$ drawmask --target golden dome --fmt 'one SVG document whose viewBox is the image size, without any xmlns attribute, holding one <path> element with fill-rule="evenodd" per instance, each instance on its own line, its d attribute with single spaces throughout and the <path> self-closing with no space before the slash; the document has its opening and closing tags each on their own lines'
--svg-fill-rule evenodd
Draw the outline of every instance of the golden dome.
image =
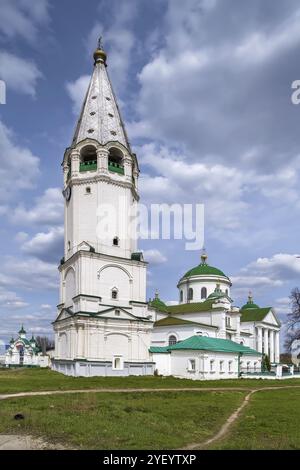
<svg viewBox="0 0 300 470">
<path fill-rule="evenodd" d="M 104 62 L 105 66 L 106 64 L 106 62 L 107 56 L 104 50 L 102 49 L 97 48 L 94 53 L 93 58 L 94 56 L 95 65 L 98 62 Z"/>
<path fill-rule="evenodd" d="M 107 56 L 105 52 L 102 47 L 102 37 L 100 37 L 98 41 L 98 46 L 93 55 L 95 64 L 98 62 L 103 62 L 106 66 L 106 62 Z"/>
</svg>

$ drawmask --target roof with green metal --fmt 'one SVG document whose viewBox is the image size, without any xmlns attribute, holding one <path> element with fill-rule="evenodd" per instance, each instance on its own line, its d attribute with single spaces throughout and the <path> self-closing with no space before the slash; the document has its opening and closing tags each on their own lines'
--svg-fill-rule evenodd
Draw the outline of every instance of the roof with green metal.
<svg viewBox="0 0 300 470">
<path fill-rule="evenodd" d="M 244 346 L 240 344 L 227 339 L 215 338 L 200 336 L 196 335 L 179 342 L 174 345 L 163 347 L 161 351 L 159 350 L 152 350 L 152 346 L 149 351 L 158 353 L 176 350 L 203 350 L 229 353 L 233 353 L 247 355 L 260 355 L 262 354 L 248 347 Z"/>
<path fill-rule="evenodd" d="M 166 311 L 167 311 L 167 306 L 159 297 L 155 297 L 154 299 L 149 302 L 149 306 L 152 306 L 150 307 L 155 308 L 163 312 Z"/>
<path fill-rule="evenodd" d="M 259 308 L 241 309 L 242 316 L 241 317 L 241 322 L 260 321 L 262 321 L 269 312 L 271 309 L 271 307 L 261 308 L 257 307 Z"/>
<path fill-rule="evenodd" d="M 172 314 L 179 314 L 190 313 L 207 311 L 211 309 L 214 302 L 214 300 L 205 300 L 207 301 L 199 302 L 192 302 L 183 304 L 179 304 L 170 306 L 167 306 L 167 311 Z"/>
<path fill-rule="evenodd" d="M 216 326 L 208 325 L 201 323 L 174 317 L 170 316 L 167 317 L 162 319 L 154 323 L 154 327 L 164 326 L 181 325 L 192 325 L 190 324 L 204 326 L 206 327 L 218 329 L 218 327 Z"/>
<path fill-rule="evenodd" d="M 221 276 L 226 278 L 229 279 L 222 271 L 217 268 L 210 266 L 204 262 L 203 264 L 203 262 L 197 266 L 186 272 L 182 279 L 187 278 L 194 276 L 212 275 L 217 276 Z"/>
<path fill-rule="evenodd" d="M 168 346 L 164 347 L 151 346 L 149 349 L 150 352 L 153 353 L 169 353 Z"/>
</svg>

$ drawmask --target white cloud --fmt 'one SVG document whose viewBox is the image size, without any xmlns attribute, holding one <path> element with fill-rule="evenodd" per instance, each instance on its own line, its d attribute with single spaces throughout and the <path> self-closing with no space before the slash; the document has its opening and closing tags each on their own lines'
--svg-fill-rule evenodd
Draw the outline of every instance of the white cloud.
<svg viewBox="0 0 300 470">
<path fill-rule="evenodd" d="M 237 60 L 246 62 L 251 64 L 265 61 L 272 58 L 276 55 L 280 54 L 285 50 L 296 44 L 300 45 L 300 10 L 295 12 L 281 24 L 269 32 L 268 33 L 259 31 L 251 33 L 236 49 L 234 53 Z"/>
<path fill-rule="evenodd" d="M 15 237 L 15 241 L 19 243 L 24 243 L 29 237 L 29 235 L 25 232 L 18 232 Z"/>
<path fill-rule="evenodd" d="M 145 250 L 143 253 L 145 261 L 146 261 L 153 265 L 156 265 L 164 263 L 168 260 L 167 259 L 159 250 L 155 249 L 148 249 L 150 250 Z"/>
<path fill-rule="evenodd" d="M 249 290 L 253 289 L 254 293 L 263 293 L 266 289 L 275 288 L 280 288 L 287 285 L 287 282 L 299 280 L 300 268 L 300 259 L 294 254 L 279 253 L 267 258 L 259 258 L 245 267 L 241 269 L 239 274 L 231 277 L 234 292 L 238 297 L 245 296 Z M 289 301 L 288 297 L 285 297 L 277 299 L 276 304 L 278 304 L 280 311 L 287 310 L 287 305 Z"/>
<path fill-rule="evenodd" d="M 20 250 L 25 254 L 37 257 L 42 260 L 58 262 L 60 256 L 63 252 L 63 246 L 64 228 L 59 226 L 60 227 L 53 227 L 47 233 L 42 232 L 38 233 L 31 239 L 24 242 Z"/>
<path fill-rule="evenodd" d="M 11 39 L 19 36 L 25 39 L 31 43 L 36 39 L 39 27 L 46 24 L 49 20 L 49 12 L 48 14 L 49 4 L 48 0 L 40 0 L 36 1 L 28 0 L 1 0 L 1 11 L 0 34 L 8 39 Z"/>
<path fill-rule="evenodd" d="M 83 75 L 73 82 L 69 82 L 66 84 L 66 88 L 69 95 L 73 103 L 73 113 L 77 116 L 79 113 L 81 109 L 83 102 L 85 96 L 88 89 L 89 84 L 90 80 L 90 76 L 86 75 Z"/>
<path fill-rule="evenodd" d="M 34 257 L 29 257 L 25 259 L 19 257 L 9 256 L 2 261 L 2 270 L 0 274 L 0 286 L 7 288 L 18 286 L 19 289 L 26 289 L 34 292 L 38 289 L 53 289 L 57 290 L 59 284 L 57 267 L 57 263 L 52 263 L 46 262 Z"/>
<path fill-rule="evenodd" d="M 242 224 L 242 216 L 246 211 L 248 204 L 243 198 L 245 175 L 234 168 L 227 167 L 219 164 L 199 163 L 192 162 L 182 153 L 173 151 L 165 147 L 157 147 L 151 143 L 139 149 L 140 162 L 150 168 L 155 174 L 142 173 L 140 186 L 142 195 L 142 201 L 154 203 L 185 204 L 183 203 L 205 204 L 205 221 L 213 227 L 214 235 L 218 235 L 216 230 L 220 230 L 220 237 L 223 237 L 223 229 L 234 230 Z"/>
<path fill-rule="evenodd" d="M 20 190 L 32 188 L 39 173 L 39 158 L 33 155 L 29 149 L 20 146 L 15 143 L 16 138 L 10 129 L 8 129 L 0 120 L 0 153 L 1 157 L 0 176 L 1 181 L 0 192 L 0 200 L 7 201 Z"/>
<path fill-rule="evenodd" d="M 21 309 L 29 305 L 27 303 L 20 298 L 15 292 L 8 290 L 2 287 L 0 287 L 0 307 L 3 309 L 16 310 Z"/>
<path fill-rule="evenodd" d="M 62 194 L 60 188 L 48 188 L 41 197 L 37 198 L 34 206 L 30 210 L 21 204 L 11 213 L 11 220 L 16 224 L 32 225 L 32 224 L 49 226 L 56 225 L 61 225 L 63 218 L 63 210 L 64 206 Z"/>
<path fill-rule="evenodd" d="M 300 262 L 299 255 L 296 254 L 278 253 L 269 258 L 266 257 L 262 258 L 258 258 L 255 262 L 251 263 L 245 268 L 241 272 L 255 272 L 259 274 L 263 274 L 267 275 L 271 278 L 279 281 L 284 282 L 288 280 L 295 280 L 299 279 L 300 271 Z"/>
<path fill-rule="evenodd" d="M 5 81 L 7 88 L 10 88 L 16 92 L 27 94 L 35 98 L 38 79 L 42 78 L 42 74 L 34 62 L 16 56 L 7 52 L 0 51 L 0 78 Z"/>
<path fill-rule="evenodd" d="M 43 310 L 51 310 L 52 308 L 52 306 L 48 304 L 43 304 L 39 307 Z"/>
</svg>

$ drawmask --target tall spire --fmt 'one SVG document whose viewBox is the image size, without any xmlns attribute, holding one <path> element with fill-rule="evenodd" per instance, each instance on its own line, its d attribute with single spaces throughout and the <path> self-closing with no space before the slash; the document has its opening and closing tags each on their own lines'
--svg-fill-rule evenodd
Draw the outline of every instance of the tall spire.
<svg viewBox="0 0 300 470">
<path fill-rule="evenodd" d="M 98 46 L 94 54 L 94 69 L 75 132 L 72 144 L 73 146 L 87 138 L 96 140 L 103 145 L 110 141 L 118 141 L 126 147 L 130 152 L 130 147 L 123 122 L 106 68 L 106 62 L 107 56 L 102 47 L 102 37 L 99 37 Z"/>
</svg>

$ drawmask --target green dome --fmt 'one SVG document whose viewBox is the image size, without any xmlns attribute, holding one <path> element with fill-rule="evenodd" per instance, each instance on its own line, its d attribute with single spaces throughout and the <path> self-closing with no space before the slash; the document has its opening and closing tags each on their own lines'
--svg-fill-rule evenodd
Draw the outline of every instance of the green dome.
<svg viewBox="0 0 300 470">
<path fill-rule="evenodd" d="M 182 278 L 182 279 L 194 276 L 202 276 L 209 275 L 220 276 L 224 277 L 228 279 L 228 278 L 222 271 L 217 268 L 210 266 L 206 263 L 207 257 L 206 253 L 201 254 L 201 260 L 202 262 L 197 266 L 188 271 Z"/>
<path fill-rule="evenodd" d="M 149 301 L 149 305 L 154 308 L 159 309 L 157 310 L 163 311 L 167 309 L 167 305 L 159 298 L 158 293 L 157 291 L 154 299 Z"/>
<path fill-rule="evenodd" d="M 260 307 L 256 304 L 253 302 L 253 298 L 250 292 L 249 294 L 247 303 L 243 305 L 240 309 L 242 312 L 242 310 L 253 309 L 259 309 Z"/>
<path fill-rule="evenodd" d="M 202 263 L 188 271 L 183 277 L 183 278 L 192 277 L 190 276 L 209 275 L 214 275 L 218 276 L 227 277 L 222 271 L 217 268 Z"/>
<path fill-rule="evenodd" d="M 17 333 L 22 334 L 26 334 L 26 332 L 23 326 L 23 323 L 22 326 L 19 332 Z"/>
<path fill-rule="evenodd" d="M 221 284 L 217 284 L 216 288 L 215 288 L 214 292 L 213 292 L 207 297 L 208 301 L 210 299 L 216 299 L 224 297 L 228 297 L 228 295 L 224 292 L 221 290 L 220 285 Z"/>
</svg>

